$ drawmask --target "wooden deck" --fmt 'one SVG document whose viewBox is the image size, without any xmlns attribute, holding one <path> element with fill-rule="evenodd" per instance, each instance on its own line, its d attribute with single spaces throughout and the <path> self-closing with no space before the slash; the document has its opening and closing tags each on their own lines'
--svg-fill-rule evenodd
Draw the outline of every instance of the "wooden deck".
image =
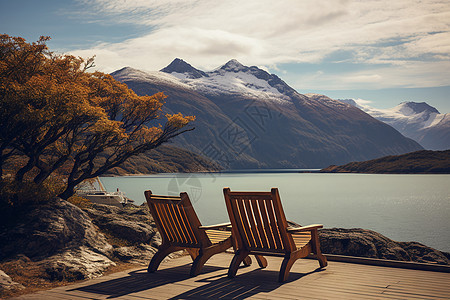
<svg viewBox="0 0 450 300">
<path fill-rule="evenodd" d="M 19 297 L 15 299 L 132 299 L 277 299 L 281 300 L 286 299 L 450 299 L 450 273 L 415 270 L 356 264 L 331 261 L 324 270 L 317 270 L 318 261 L 310 259 L 300 259 L 293 266 L 288 281 L 282 284 L 277 282 L 281 258 L 268 257 L 268 267 L 260 270 L 255 260 L 250 267 L 241 267 L 234 279 L 228 279 L 226 275 L 228 266 L 232 258 L 231 254 L 224 253 L 212 257 L 207 263 L 198 277 L 189 278 L 191 262 L 188 255 L 162 263 L 157 273 L 149 274 L 142 268 L 121 272 L 68 286 Z"/>
</svg>

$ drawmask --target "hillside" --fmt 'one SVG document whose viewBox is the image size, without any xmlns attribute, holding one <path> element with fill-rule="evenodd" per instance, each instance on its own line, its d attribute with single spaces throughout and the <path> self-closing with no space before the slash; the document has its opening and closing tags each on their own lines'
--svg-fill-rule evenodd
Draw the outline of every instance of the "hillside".
<svg viewBox="0 0 450 300">
<path fill-rule="evenodd" d="M 161 173 L 172 173 L 183 172 L 187 173 L 194 172 L 213 172 L 222 170 L 224 168 L 212 160 L 205 157 L 183 149 L 170 145 L 165 145 L 158 146 L 157 148 L 128 159 L 121 165 L 106 172 L 103 176 L 114 176 Z M 17 166 L 22 165 L 26 162 L 26 158 L 18 156 L 5 166 L 5 171 L 7 174 L 13 171 Z M 100 156 L 98 163 L 102 163 L 105 158 Z M 59 172 L 66 175 L 64 167 Z"/>
<path fill-rule="evenodd" d="M 135 157 L 131 157 L 119 167 L 112 169 L 104 175 L 110 175 L 149 174 L 156 173 L 199 172 L 218 171 L 222 169 L 218 164 L 204 157 L 188 151 L 169 145 L 164 145 Z"/>
<path fill-rule="evenodd" d="M 388 156 L 372 160 L 360 162 L 353 162 L 340 166 L 333 165 L 321 170 L 321 172 L 343 172 L 366 173 L 380 173 L 407 174 L 411 173 L 418 174 L 450 174 L 450 150 L 442 151 L 437 151 L 424 150 L 396 156 Z"/>
<path fill-rule="evenodd" d="M 210 72 L 204 72 L 179 59 L 175 59 L 170 65 L 158 72 L 145 72 L 130 68 L 124 68 L 111 74 L 114 78 L 126 84 L 139 95 L 152 94 L 162 91 L 168 96 L 164 108 L 166 113 L 181 113 L 196 116 L 195 130 L 175 138 L 174 145 L 208 157 L 228 169 L 281 168 L 318 168 L 333 164 L 341 164 L 357 160 L 365 160 L 387 155 L 406 153 L 423 149 L 419 144 L 403 136 L 393 128 L 375 119 L 359 109 L 336 100 L 311 97 L 298 93 L 278 77 L 254 66 L 247 67 L 234 60 Z"/>
</svg>

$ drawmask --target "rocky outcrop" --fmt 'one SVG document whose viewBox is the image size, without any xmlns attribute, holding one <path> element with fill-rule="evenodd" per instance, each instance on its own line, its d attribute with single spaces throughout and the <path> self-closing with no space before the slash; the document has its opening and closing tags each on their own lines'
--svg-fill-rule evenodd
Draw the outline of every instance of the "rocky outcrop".
<svg viewBox="0 0 450 300">
<path fill-rule="evenodd" d="M 115 259 L 124 262 L 147 265 L 161 243 L 161 238 L 158 232 L 151 216 L 146 206 L 139 206 L 129 205 L 122 209 L 117 207 L 95 204 L 85 210 L 99 228 L 103 232 L 111 238 L 112 242 L 117 242 L 113 246 L 113 255 Z"/>
<path fill-rule="evenodd" d="M 28 259 L 34 263 L 43 267 L 51 279 L 66 280 L 87 279 L 100 275 L 109 267 L 115 265 L 113 261 L 113 248 L 107 241 L 105 237 L 92 222 L 88 215 L 77 207 L 61 199 L 55 199 L 47 204 L 30 208 L 28 212 L 22 215 L 15 225 L 0 233 L 0 261 L 8 261 L 15 260 L 18 256 Z"/>
<path fill-rule="evenodd" d="M 101 275 L 111 266 L 116 264 L 111 259 L 95 251 L 94 249 L 83 246 L 67 250 L 42 260 L 38 263 L 45 271 L 49 275 L 51 282 L 56 280 L 60 281 L 64 280 L 69 281 L 88 279 L 97 277 Z"/>
<path fill-rule="evenodd" d="M 51 203 L 30 208 L 27 212 L 23 214 L 14 226 L 0 233 L 0 261 L 22 254 L 33 260 L 41 260 L 66 251 L 72 249 L 84 247 L 107 257 L 111 256 L 112 251 L 112 247 L 106 240 L 105 236 L 98 231 L 87 214 L 77 207 L 68 202 L 61 199 L 54 199 Z"/>
<path fill-rule="evenodd" d="M 85 209 L 86 212 L 92 220 L 94 224 L 98 226 L 101 231 L 112 235 L 116 238 L 124 240 L 132 244 L 139 244 L 144 243 L 149 244 L 156 233 L 156 227 L 148 211 L 147 207 L 130 205 L 123 209 L 112 206 L 94 204 L 89 208 Z"/>
<path fill-rule="evenodd" d="M 352 229 L 334 228 L 330 229 L 321 229 L 319 237 L 320 237 L 321 249 L 323 253 L 349 256 L 364 257 L 403 261 L 411 261 L 423 263 L 434 263 L 448 265 L 450 261 L 444 253 L 416 242 L 396 242 L 374 231 L 356 228 Z"/>
<path fill-rule="evenodd" d="M 153 242 L 152 245 L 145 244 L 141 244 L 132 246 L 128 246 L 118 247 L 114 249 L 114 256 L 122 261 L 135 264 L 148 265 L 150 261 L 157 249 L 153 246 Z M 177 254 L 171 254 L 167 259 L 173 258 Z"/>
<path fill-rule="evenodd" d="M 62 199 L 54 199 L 51 203 L 31 208 L 21 216 L 14 226 L 0 232 L 0 262 L 16 275 L 21 276 L 25 274 L 27 269 L 33 269 L 36 275 L 49 281 L 71 281 L 92 278 L 102 275 L 107 269 L 119 262 L 147 265 L 161 243 L 161 238 L 149 213 L 147 207 L 130 205 L 122 209 L 112 206 L 93 204 L 83 210 Z M 8 286 L 9 279 L 5 278 L 1 282 Z"/>
<path fill-rule="evenodd" d="M 442 252 L 424 245 L 417 242 L 397 242 L 408 254 L 411 260 L 422 263 L 434 263 L 446 265 L 450 265 L 450 254 Z"/>
</svg>

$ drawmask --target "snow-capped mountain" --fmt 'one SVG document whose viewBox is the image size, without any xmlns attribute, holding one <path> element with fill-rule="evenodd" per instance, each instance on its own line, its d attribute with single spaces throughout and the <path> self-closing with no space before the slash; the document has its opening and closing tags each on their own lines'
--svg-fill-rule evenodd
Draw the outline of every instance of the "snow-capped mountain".
<svg viewBox="0 0 450 300">
<path fill-rule="evenodd" d="M 385 109 L 379 109 L 371 107 L 360 100 L 346 99 L 341 101 L 356 106 L 369 114 L 375 118 L 392 126 L 405 136 L 413 139 L 422 145 L 425 149 L 434 150 L 443 150 L 450 149 L 450 113 L 442 114 L 435 108 L 424 102 L 403 102 L 393 108 Z"/>
<path fill-rule="evenodd" d="M 113 73 L 113 77 L 125 83 L 139 95 L 150 94 L 163 91 L 168 97 L 163 109 L 169 113 L 181 112 L 186 115 L 196 115 L 195 130 L 184 134 L 176 138 L 176 145 L 204 155 L 218 162 L 225 168 L 316 168 L 325 167 L 331 164 L 342 164 L 350 161 L 370 159 L 392 154 L 399 154 L 422 149 L 417 143 L 403 136 L 393 128 L 373 118 L 356 107 L 331 99 L 319 100 L 300 94 L 278 77 L 254 66 L 248 68 L 234 59 L 210 72 L 201 71 L 180 59 L 175 59 L 170 65 L 158 72 L 144 72 L 130 68 L 124 68 Z"/>
<path fill-rule="evenodd" d="M 256 67 L 248 67 L 244 66 L 234 59 L 217 69 L 211 72 L 204 72 L 193 67 L 189 64 L 180 59 L 175 59 L 172 63 L 161 71 L 172 75 L 178 78 L 181 82 L 190 86 L 194 89 L 210 96 L 216 96 L 225 94 L 236 95 L 243 95 L 250 98 L 275 101 L 282 103 L 290 101 L 288 96 L 283 94 L 291 88 L 275 75 L 271 75 L 264 71 Z"/>
<path fill-rule="evenodd" d="M 168 66 L 162 69 L 161 68 L 161 72 L 170 73 L 184 74 L 186 78 L 192 78 L 194 79 L 204 77 L 208 77 L 208 75 L 204 72 L 195 68 L 181 59 L 176 58 L 176 59 L 171 62 Z"/>
</svg>

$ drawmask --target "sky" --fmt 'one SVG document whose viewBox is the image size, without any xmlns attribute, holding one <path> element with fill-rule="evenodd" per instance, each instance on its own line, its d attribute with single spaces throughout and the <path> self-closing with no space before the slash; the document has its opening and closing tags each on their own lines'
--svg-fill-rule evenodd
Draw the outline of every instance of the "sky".
<svg viewBox="0 0 450 300">
<path fill-rule="evenodd" d="M 96 69 L 109 73 L 126 66 L 146 71 L 160 70 L 176 58 L 181 58 L 200 70 L 210 71 L 235 58 L 246 66 L 257 66 L 277 75 L 300 93 L 321 93 L 333 98 L 351 98 L 369 100 L 371 106 L 379 108 L 393 107 L 404 101 L 428 102 L 442 113 L 450 113 L 450 0 L 416 0 L 276 0 L 39 0 L 0 0 L 0 33 L 23 37 L 29 42 L 35 41 L 42 35 L 53 38 L 48 42 L 49 50 L 63 54 L 70 54 L 86 58 L 96 55 Z"/>
</svg>

